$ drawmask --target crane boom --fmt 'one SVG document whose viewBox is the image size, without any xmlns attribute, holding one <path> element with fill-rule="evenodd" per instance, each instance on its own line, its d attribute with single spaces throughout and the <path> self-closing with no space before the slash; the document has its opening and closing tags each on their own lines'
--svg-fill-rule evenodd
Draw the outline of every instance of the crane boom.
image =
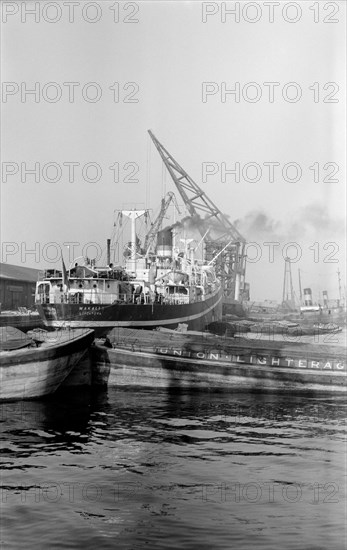
<svg viewBox="0 0 347 550">
<path fill-rule="evenodd" d="M 187 209 L 194 221 L 205 241 L 205 257 L 208 262 L 215 263 L 216 271 L 222 282 L 225 295 L 237 301 L 242 301 L 245 290 L 245 274 L 246 256 L 245 251 L 246 241 L 236 228 L 197 184 L 159 141 L 151 130 L 147 130 L 182 198 Z"/>
<path fill-rule="evenodd" d="M 245 239 L 228 219 L 189 175 L 179 164 L 154 135 L 152 131 L 148 130 L 150 136 L 174 182 L 191 216 L 201 218 L 200 213 L 204 213 L 205 217 L 201 220 L 200 229 L 202 235 L 205 231 L 206 222 L 210 222 L 214 230 L 220 233 L 218 239 L 232 239 L 239 242 L 244 243 Z"/>
</svg>

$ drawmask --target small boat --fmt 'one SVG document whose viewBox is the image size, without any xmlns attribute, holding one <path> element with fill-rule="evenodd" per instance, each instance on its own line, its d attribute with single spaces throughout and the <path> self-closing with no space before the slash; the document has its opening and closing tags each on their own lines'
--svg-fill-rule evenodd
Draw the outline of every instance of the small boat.
<svg viewBox="0 0 347 550">
<path fill-rule="evenodd" d="M 14 311 L 2 311 L 0 314 L 0 327 L 8 326 L 17 328 L 25 332 L 32 330 L 36 328 L 43 328 L 44 324 L 37 311 L 32 311 L 25 307 L 18 307 L 18 309 Z"/>
<path fill-rule="evenodd" d="M 203 333 L 192 332 L 172 334 L 175 331 L 145 331 L 115 330 L 101 346 L 99 341 L 91 348 L 93 356 L 94 380 L 98 380 L 100 384 L 179 388 L 202 388 L 210 390 L 230 390 L 240 388 L 250 391 L 259 390 L 287 391 L 313 393 L 326 393 L 330 392 L 347 393 L 346 365 L 346 346 L 313 345 L 308 343 L 298 343 L 294 345 L 283 341 L 256 341 L 241 337 L 229 338 Z"/>
<path fill-rule="evenodd" d="M 266 335 L 277 334 L 284 336 L 291 336 L 295 337 L 308 336 L 318 336 L 326 334 L 335 334 L 341 332 L 342 328 L 338 325 L 334 323 L 302 323 L 302 324 L 283 321 L 273 322 L 269 322 L 255 323 L 250 326 L 250 332 Z M 237 329 L 236 332 L 240 332 Z"/>
<path fill-rule="evenodd" d="M 65 330 L 50 332 L 40 330 L 32 331 L 31 335 L 25 333 L 14 327 L 0 327 L 0 400 L 16 400 L 40 397 L 54 392 L 82 357 L 94 339 L 94 332 L 90 330 Z"/>
</svg>

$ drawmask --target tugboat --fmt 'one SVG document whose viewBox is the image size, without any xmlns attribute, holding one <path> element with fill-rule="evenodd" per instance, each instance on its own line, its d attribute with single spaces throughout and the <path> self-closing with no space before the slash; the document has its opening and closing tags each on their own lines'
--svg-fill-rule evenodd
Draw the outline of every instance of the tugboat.
<svg viewBox="0 0 347 550">
<path fill-rule="evenodd" d="M 131 219 L 131 230 L 130 253 L 123 266 L 114 266 L 110 261 L 110 239 L 108 239 L 107 266 L 97 267 L 92 263 L 86 261 L 81 265 L 77 263 L 67 271 L 63 261 L 62 270 L 47 270 L 37 284 L 35 297 L 36 305 L 46 327 L 93 328 L 98 335 L 104 334 L 116 327 L 152 329 L 158 327 L 176 328 L 179 323 L 186 323 L 191 330 L 203 330 L 207 324 L 222 318 L 222 287 L 211 262 L 207 264 L 194 258 L 194 250 L 190 247 L 191 239 L 184 239 L 184 249 L 180 250 L 173 245 L 172 229 L 168 228 L 157 233 L 157 243 L 154 253 L 138 255 L 135 221 L 146 213 L 143 209 L 122 211 L 122 215 Z"/>
</svg>

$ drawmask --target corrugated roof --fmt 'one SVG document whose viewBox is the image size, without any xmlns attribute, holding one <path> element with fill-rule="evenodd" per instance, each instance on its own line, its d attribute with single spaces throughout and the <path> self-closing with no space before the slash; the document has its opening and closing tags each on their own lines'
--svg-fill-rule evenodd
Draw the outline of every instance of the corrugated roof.
<svg viewBox="0 0 347 550">
<path fill-rule="evenodd" d="M 20 266 L 4 263 L 0 263 L 0 279 L 13 280 L 32 282 L 36 282 L 38 279 L 38 273 L 42 270 Z"/>
</svg>

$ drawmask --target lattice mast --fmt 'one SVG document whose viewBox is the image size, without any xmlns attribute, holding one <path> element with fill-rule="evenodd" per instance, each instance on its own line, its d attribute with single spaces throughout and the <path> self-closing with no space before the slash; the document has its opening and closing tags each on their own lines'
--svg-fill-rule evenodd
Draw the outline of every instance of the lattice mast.
<svg viewBox="0 0 347 550">
<path fill-rule="evenodd" d="M 245 239 L 228 219 L 174 158 L 149 130 L 148 132 L 166 167 L 182 198 L 187 209 L 202 235 L 206 235 L 204 240 L 205 246 L 206 261 L 213 261 L 218 275 L 222 282 L 225 295 L 237 300 L 242 301 L 244 287 L 245 267 L 246 258 L 245 253 Z"/>
<path fill-rule="evenodd" d="M 285 257 L 285 265 L 283 285 L 282 306 L 287 307 L 291 309 L 295 309 L 295 296 L 292 279 L 291 265 L 291 261 L 289 257 Z"/>
</svg>

